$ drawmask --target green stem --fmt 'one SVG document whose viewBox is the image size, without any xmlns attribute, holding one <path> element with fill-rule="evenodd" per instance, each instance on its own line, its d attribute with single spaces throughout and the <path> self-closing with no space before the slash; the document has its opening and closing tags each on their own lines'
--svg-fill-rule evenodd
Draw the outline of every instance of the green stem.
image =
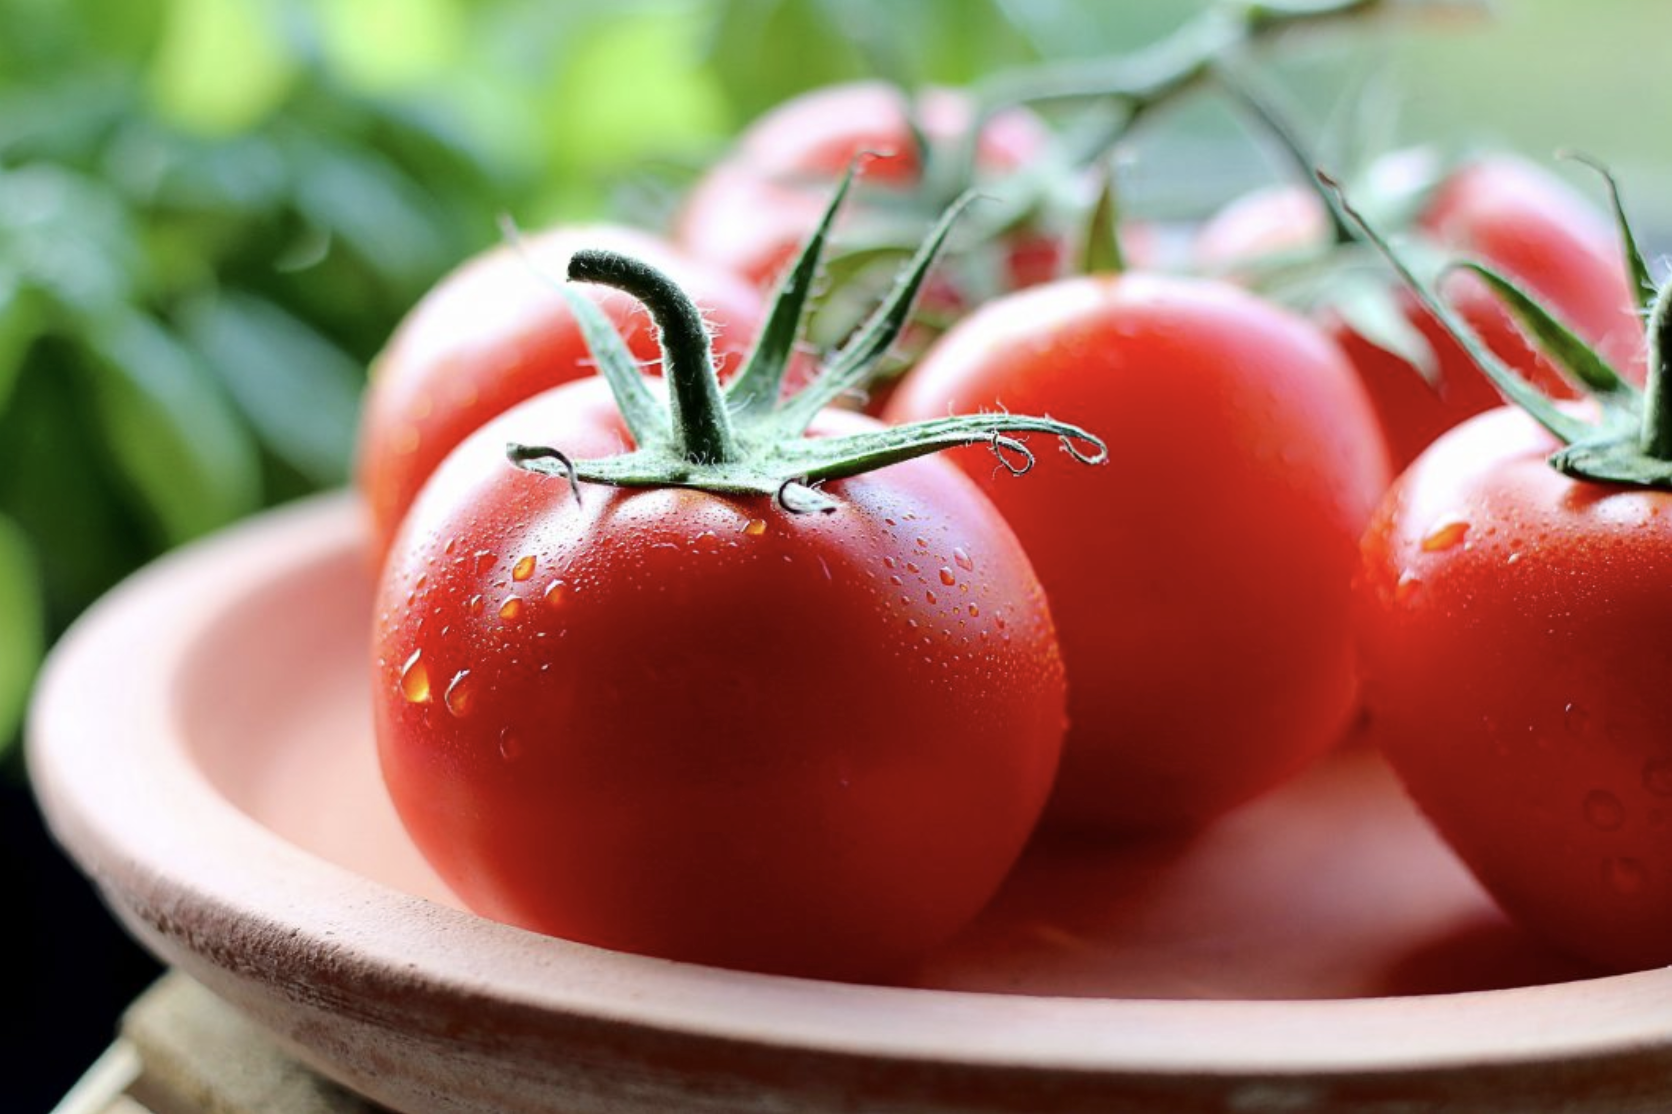
<svg viewBox="0 0 1672 1114">
<path fill-rule="evenodd" d="M 590 249 L 575 252 L 569 263 L 568 276 L 571 280 L 607 285 L 622 290 L 644 303 L 658 329 L 668 391 L 674 451 L 693 464 L 723 464 L 737 459 L 740 454 L 712 358 L 710 337 L 697 306 L 671 279 L 644 263 L 609 251 Z"/>
<path fill-rule="evenodd" d="M 1665 361 L 1672 353 L 1672 281 L 1661 287 L 1656 295 L 1650 314 L 1647 331 L 1648 353 L 1640 447 L 1644 453 L 1660 461 L 1672 461 L 1672 377 L 1668 376 Z"/>
</svg>

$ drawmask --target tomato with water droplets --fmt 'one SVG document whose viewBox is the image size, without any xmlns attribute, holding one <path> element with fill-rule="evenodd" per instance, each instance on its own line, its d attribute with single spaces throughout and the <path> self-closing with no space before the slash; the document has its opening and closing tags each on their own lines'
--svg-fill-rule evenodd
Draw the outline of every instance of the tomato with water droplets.
<svg viewBox="0 0 1672 1114">
<path fill-rule="evenodd" d="M 1546 461 L 1559 442 L 1519 411 L 1497 408 L 1443 435 L 1394 485 L 1363 540 L 1356 622 L 1369 736 L 1388 756 L 1417 803 L 1497 900 L 1516 920 L 1571 953 L 1620 970 L 1672 962 L 1672 638 L 1672 493 L 1583 481 L 1559 474 Z"/>
<path fill-rule="evenodd" d="M 723 495 L 674 486 L 634 490 L 582 484 L 580 501 L 566 481 L 513 467 L 504 460 L 506 441 L 553 443 L 578 458 L 610 453 L 630 440 L 601 379 L 559 387 L 510 411 L 469 438 L 436 473 L 402 526 L 377 597 L 373 689 L 381 764 L 394 802 L 417 846 L 469 907 L 506 922 L 611 948 L 740 968 L 842 978 L 890 977 L 964 924 L 992 896 L 1037 822 L 1058 764 L 1065 711 L 1063 668 L 1045 597 L 1016 538 L 990 503 L 952 463 L 925 457 L 824 485 L 838 510 L 794 515 L 769 497 Z M 860 416 L 826 416 L 824 433 L 880 428 Z"/>
<path fill-rule="evenodd" d="M 906 378 L 884 416 L 899 421 L 981 409 L 1074 414 L 1109 443 L 1109 468 L 1097 473 L 1043 457 L 1025 484 L 1011 484 L 985 453 L 967 449 L 952 455 L 1004 511 L 1039 572 L 1058 623 L 1069 684 L 1070 728 L 1049 817 L 1065 827 L 1106 830 L 1199 826 L 1280 781 L 1336 742 L 1355 704 L 1347 605 L 1357 539 L 1389 477 L 1386 457 L 1369 403 L 1339 350 L 1310 323 L 1225 283 L 1134 274 L 1062 280 L 990 302 L 944 336 Z"/>
</svg>

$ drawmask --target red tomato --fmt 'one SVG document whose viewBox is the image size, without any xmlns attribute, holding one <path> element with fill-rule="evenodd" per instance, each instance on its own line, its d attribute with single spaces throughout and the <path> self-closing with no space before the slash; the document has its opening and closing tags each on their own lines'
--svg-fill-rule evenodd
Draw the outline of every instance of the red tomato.
<svg viewBox="0 0 1672 1114">
<path fill-rule="evenodd" d="M 921 184 L 922 170 L 907 118 L 904 94 L 883 82 L 862 82 L 819 89 L 785 102 L 755 121 L 742 135 L 733 154 L 710 170 L 690 194 L 677 219 L 674 238 L 693 254 L 745 275 L 761 287 L 770 287 L 818 222 L 831 188 L 855 157 L 868 150 L 882 156 L 866 163 L 855 205 L 863 208 L 867 193 L 907 194 Z M 1019 108 L 996 115 L 982 131 L 976 160 L 978 171 L 1000 174 L 1018 169 L 1042 154 L 1050 137 L 1036 116 Z M 1059 273 L 1068 249 L 1061 240 L 1034 231 L 1016 235 L 1005 257 L 1007 283 L 1016 288 L 1043 281 Z M 951 149 L 970 125 L 973 106 L 964 94 L 950 89 L 928 89 L 915 98 L 918 121 L 930 143 Z M 931 198 L 923 202 L 924 227 L 950 198 Z M 931 303 L 960 304 L 958 291 L 931 290 Z"/>
<path fill-rule="evenodd" d="M 1449 254 L 1477 257 L 1515 279 L 1636 381 L 1642 382 L 1641 331 L 1615 231 L 1601 214 L 1555 177 L 1520 159 L 1495 155 L 1466 165 L 1445 179 L 1416 219 L 1416 234 Z M 1440 386 L 1432 387 L 1405 360 L 1365 340 L 1337 315 L 1325 313 L 1330 330 L 1355 364 L 1377 410 L 1396 470 L 1407 464 L 1441 433 L 1469 416 L 1498 406 L 1501 398 L 1460 347 L 1402 290 L 1394 295 L 1435 352 Z M 1309 191 L 1297 186 L 1261 191 L 1232 204 L 1204 227 L 1197 243 L 1197 261 L 1215 268 L 1317 243 L 1328 233 L 1319 200 Z M 1485 284 L 1459 275 L 1445 287 L 1452 303 L 1499 357 L 1549 393 L 1568 398 L 1572 393 L 1552 364 L 1529 344 Z"/>
<path fill-rule="evenodd" d="M 420 487 L 450 450 L 489 419 L 541 391 L 592 372 L 592 358 L 577 325 L 553 284 L 562 280 L 570 254 L 584 246 L 617 250 L 649 261 L 678 280 L 705 311 L 716 332 L 723 372 L 734 370 L 752 342 L 765 312 L 760 295 L 742 280 L 718 268 L 686 258 L 655 237 L 622 227 L 562 227 L 528 238 L 522 251 L 504 245 L 473 259 L 443 281 L 409 314 L 375 364 L 358 438 L 357 480 L 372 518 L 372 553 L 381 556 Z M 634 355 L 647 363 L 660 359 L 653 324 L 637 300 L 599 286 L 586 289 L 621 331 Z"/>
<path fill-rule="evenodd" d="M 1355 682 L 1349 651 L 1348 600 L 1357 539 L 1388 477 L 1385 453 L 1368 402 L 1340 352 L 1309 323 L 1224 283 L 1130 274 L 1064 280 L 989 303 L 948 333 L 906 380 L 886 415 L 892 421 L 992 408 L 1073 414 L 1108 442 L 1112 475 L 1041 465 L 1024 485 L 1000 483 L 989 458 L 966 450 L 953 456 L 1000 506 L 1033 560 L 1057 618 L 1069 683 L 1070 729 L 1050 814 L 1066 825 L 1110 829 L 1198 825 L 1256 794 L 1302 766 L 1337 740 L 1353 707 Z"/>
<path fill-rule="evenodd" d="M 843 505 L 832 514 L 787 514 L 769 498 L 719 496 L 677 487 L 631 491 L 588 485 L 578 506 L 567 483 L 504 464 L 507 439 L 558 445 L 580 456 L 600 455 L 626 440 L 602 381 L 594 378 L 537 397 L 475 434 L 440 469 L 405 522 L 378 592 L 373 687 L 380 756 L 394 802 L 419 848 L 470 908 L 513 924 L 611 948 L 741 968 L 839 978 L 885 976 L 960 928 L 994 893 L 1038 819 L 1057 767 L 1064 714 L 1063 670 L 1045 600 L 1021 547 L 992 506 L 951 463 L 927 457 L 825 486 Z M 876 427 L 859 416 L 827 416 L 827 433 Z"/>
<path fill-rule="evenodd" d="M 1370 731 L 1439 831 L 1510 914 L 1567 951 L 1619 969 L 1672 963 L 1672 643 L 1672 494 L 1568 479 L 1545 463 L 1557 442 L 1521 413 L 1500 408 L 1471 420 L 1440 439 L 1394 484 L 1364 539 L 1356 613 Z"/>
</svg>

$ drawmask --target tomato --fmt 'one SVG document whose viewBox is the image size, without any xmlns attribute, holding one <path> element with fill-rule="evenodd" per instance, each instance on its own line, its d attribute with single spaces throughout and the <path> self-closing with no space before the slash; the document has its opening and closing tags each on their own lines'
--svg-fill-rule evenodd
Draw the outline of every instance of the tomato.
<svg viewBox="0 0 1672 1114">
<path fill-rule="evenodd" d="M 733 370 L 755 335 L 765 310 L 760 295 L 741 279 L 713 266 L 685 258 L 655 237 L 628 229 L 606 226 L 557 228 L 528 238 L 522 249 L 504 245 L 475 258 L 445 279 L 407 316 L 375 364 L 362 419 L 358 446 L 357 481 L 372 518 L 372 553 L 379 558 L 424 481 L 451 449 L 487 420 L 534 394 L 591 372 L 591 357 L 574 319 L 553 285 L 573 252 L 582 247 L 610 248 L 651 260 L 686 286 L 704 309 L 718 337 L 723 372 Z M 589 288 L 608 316 L 621 328 L 632 352 L 646 363 L 658 359 L 651 320 L 633 299 L 617 292 Z"/>
<path fill-rule="evenodd" d="M 1559 180 L 1521 159 L 1494 155 L 1466 164 L 1446 177 L 1427 200 L 1414 223 L 1414 233 L 1433 248 L 1479 258 L 1519 282 L 1634 379 L 1642 380 L 1641 332 L 1615 232 L 1605 218 Z M 1439 386 L 1431 386 L 1404 359 L 1362 337 L 1341 315 L 1324 310 L 1324 320 L 1357 369 L 1375 405 L 1396 469 L 1404 467 L 1440 433 L 1472 415 L 1497 406 L 1501 398 L 1459 346 L 1407 295 L 1397 292 L 1402 311 L 1434 352 Z M 1299 186 L 1262 191 L 1234 203 L 1203 227 L 1195 253 L 1200 264 L 1218 268 L 1320 242 L 1328 232 L 1319 200 Z M 1560 374 L 1525 338 L 1483 284 L 1460 275 L 1446 286 L 1447 296 L 1491 348 L 1523 376 L 1553 394 L 1572 396 Z"/>
<path fill-rule="evenodd" d="M 770 499 L 679 489 L 620 490 L 586 484 L 580 505 L 565 482 L 505 465 L 506 440 L 544 438 L 579 454 L 607 451 L 627 438 L 600 379 L 542 394 L 474 434 L 440 469 L 405 522 L 378 594 L 373 687 L 380 757 L 392 798 L 418 847 L 470 908 L 512 924 L 612 948 L 740 968 L 840 978 L 885 976 L 962 926 L 994 892 L 1034 826 L 1056 771 L 1064 714 L 1064 679 L 1049 612 L 1024 552 L 993 507 L 951 463 L 928 457 L 826 486 L 843 505 L 835 514 L 789 514 Z M 826 433 L 876 428 L 867 418 L 822 418 Z"/>
<path fill-rule="evenodd" d="M 1438 440 L 1392 488 L 1364 539 L 1356 617 L 1370 733 L 1439 831 L 1510 914 L 1565 950 L 1621 970 L 1672 963 L 1672 643 L 1672 493 L 1569 479 L 1545 463 L 1558 442 L 1518 411 L 1499 409 L 1474 418 Z"/>
<path fill-rule="evenodd" d="M 885 416 L 899 420 L 984 408 L 1072 413 L 1107 441 L 1114 477 L 1042 464 L 1024 485 L 1008 485 L 980 452 L 953 455 L 1003 511 L 1034 562 L 1058 622 L 1069 686 L 1070 728 L 1049 815 L 1064 826 L 1113 830 L 1200 825 L 1295 771 L 1337 740 L 1355 703 L 1347 607 L 1357 539 L 1389 477 L 1385 454 L 1370 405 L 1341 353 L 1310 323 L 1226 283 L 1133 274 L 1063 280 L 993 301 L 953 328 L 909 374 Z"/>
<path fill-rule="evenodd" d="M 712 168 L 696 185 L 678 215 L 673 238 L 693 254 L 741 274 L 763 287 L 771 287 L 819 218 L 830 188 L 856 156 L 868 150 L 879 155 L 866 164 L 862 182 L 881 210 L 899 210 L 901 200 L 926 185 L 907 114 L 906 94 L 883 82 L 861 82 L 819 89 L 784 102 L 748 126 L 731 155 Z M 976 157 L 977 172 L 992 175 L 1015 171 L 1043 154 L 1050 136 L 1038 117 L 1017 108 L 994 116 L 981 131 Z M 1009 240 L 1002 264 L 1002 283 L 1019 288 L 1057 275 L 1068 254 L 1065 241 L 1037 230 L 1024 230 Z M 950 154 L 970 126 L 974 108 L 965 93 L 937 88 L 922 91 L 911 104 L 927 141 Z M 945 286 L 930 297 L 943 310 L 968 303 L 963 293 Z M 920 199 L 924 225 L 951 196 Z M 914 240 L 922 231 L 914 226 L 907 237 Z"/>
</svg>

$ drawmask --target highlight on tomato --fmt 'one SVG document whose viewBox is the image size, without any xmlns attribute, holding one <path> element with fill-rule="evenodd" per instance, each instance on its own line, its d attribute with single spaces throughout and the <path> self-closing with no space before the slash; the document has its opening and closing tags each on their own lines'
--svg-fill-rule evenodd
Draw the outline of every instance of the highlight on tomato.
<svg viewBox="0 0 1672 1114">
<path fill-rule="evenodd" d="M 1519 924 L 1575 956 L 1618 970 L 1672 963 L 1672 670 L 1672 382 L 1665 359 L 1672 348 L 1672 284 L 1653 294 L 1647 268 L 1622 217 L 1628 264 L 1647 320 L 1647 385 L 1642 390 L 1508 276 L 1478 259 L 1459 264 L 1501 297 L 1589 403 L 1559 405 L 1498 356 L 1461 313 L 1442 302 L 1365 223 L 1406 284 L 1513 406 L 1482 413 L 1439 439 L 1393 486 L 1363 541 L 1357 620 L 1369 731 L 1427 817 L 1498 902 Z"/>
<path fill-rule="evenodd" d="M 1369 400 L 1340 351 L 1310 322 L 1224 282 L 1128 272 L 1060 280 L 990 302 L 949 331 L 907 376 L 884 415 L 897 422 L 977 409 L 1070 412 L 1098 429 L 1109 445 L 1111 479 L 1066 469 L 1042 470 L 1024 492 L 1009 487 L 978 452 L 952 455 L 1003 511 L 1039 572 L 1057 620 L 1068 678 L 1070 727 L 1049 817 L 1062 826 L 1103 832 L 1200 826 L 1279 782 L 1336 743 L 1355 705 L 1348 604 L 1358 538 L 1390 474 Z"/>
<path fill-rule="evenodd" d="M 645 302 L 661 328 L 666 392 L 645 377 L 589 299 L 565 290 L 604 374 L 539 396 L 480 430 L 443 463 L 403 524 L 377 595 L 372 678 L 380 762 L 394 803 L 415 844 L 469 908 L 512 924 L 609 948 L 751 970 L 845 979 L 888 977 L 964 926 L 994 893 L 1034 828 L 1057 770 L 1064 720 L 1063 670 L 1050 612 L 1026 555 L 997 510 L 954 465 L 928 454 L 950 445 L 981 444 L 1011 471 L 1025 471 L 1032 457 L 1018 433 L 1050 432 L 1095 463 L 1102 444 L 1079 428 L 1050 420 L 990 414 L 891 428 L 826 406 L 867 377 L 903 325 L 949 216 L 888 299 L 803 392 L 780 391 L 834 204 L 829 206 L 739 375 L 721 390 L 700 313 L 664 274 L 613 252 L 576 252 L 568 276 L 626 291 Z"/>
<path fill-rule="evenodd" d="M 1628 378 L 1641 383 L 1640 321 L 1633 316 L 1634 296 L 1607 218 L 1567 184 L 1533 163 L 1504 153 L 1479 156 L 1443 170 L 1424 152 L 1405 152 L 1383 158 L 1355 193 L 1362 207 L 1381 211 L 1378 224 L 1408 229 L 1412 240 L 1405 253 L 1420 269 L 1430 269 L 1451 254 L 1471 254 L 1513 278 L 1618 365 Z M 1410 295 L 1366 269 L 1362 250 L 1343 244 L 1298 284 L 1292 264 L 1324 249 L 1332 225 L 1322 198 L 1304 185 L 1290 185 L 1261 190 L 1235 201 L 1204 224 L 1196 239 L 1196 262 L 1210 271 L 1228 271 L 1257 279 L 1263 262 L 1277 265 L 1266 276 L 1307 304 L 1352 360 L 1374 404 L 1397 471 L 1437 437 L 1464 419 L 1500 404 L 1500 397 L 1465 352 Z M 1444 283 L 1445 298 L 1500 359 L 1555 397 L 1573 397 L 1560 370 L 1526 338 L 1489 287 L 1461 274 Z"/>
<path fill-rule="evenodd" d="M 715 331 L 722 374 L 734 373 L 752 342 L 765 312 L 763 299 L 748 283 L 723 269 L 685 256 L 657 237 L 624 226 L 560 226 L 476 256 L 443 280 L 407 316 L 373 366 L 358 437 L 356 482 L 370 512 L 373 558 L 380 558 L 423 482 L 454 447 L 491 418 L 539 392 L 592 373 L 592 358 L 574 314 L 547 276 L 562 275 L 570 256 L 581 247 L 607 248 L 645 260 L 673 276 L 694 298 Z M 618 328 L 636 359 L 652 365 L 659 357 L 653 324 L 641 304 L 621 292 L 590 286 L 585 292 Z"/>
</svg>

